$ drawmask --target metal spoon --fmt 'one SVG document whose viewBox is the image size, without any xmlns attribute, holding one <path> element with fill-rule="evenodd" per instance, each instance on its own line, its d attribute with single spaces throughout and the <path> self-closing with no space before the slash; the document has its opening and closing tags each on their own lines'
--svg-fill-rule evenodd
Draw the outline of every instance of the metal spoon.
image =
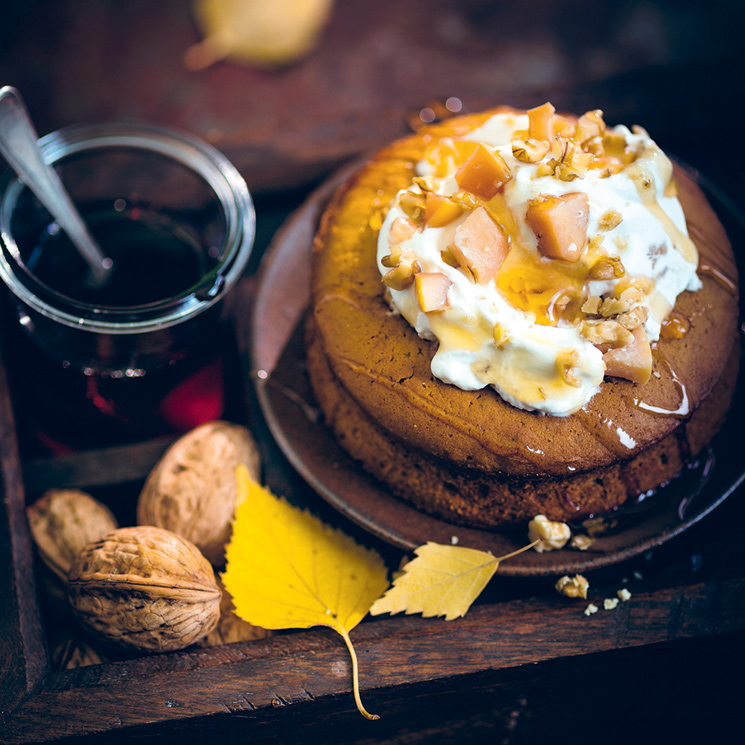
<svg viewBox="0 0 745 745">
<path fill-rule="evenodd" d="M 22 98 L 13 86 L 5 86 L 0 89 L 0 151 L 23 183 L 27 185 L 65 231 L 90 268 L 88 282 L 91 287 L 101 287 L 108 281 L 113 264 L 112 260 L 106 257 L 91 235 L 54 169 L 46 163 L 37 142 L 38 137 Z"/>
</svg>

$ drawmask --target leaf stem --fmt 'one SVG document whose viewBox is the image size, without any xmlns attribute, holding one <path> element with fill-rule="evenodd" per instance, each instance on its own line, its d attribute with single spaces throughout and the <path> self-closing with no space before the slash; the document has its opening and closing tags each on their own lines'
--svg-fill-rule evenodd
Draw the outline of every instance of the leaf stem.
<svg viewBox="0 0 745 745">
<path fill-rule="evenodd" d="M 352 663 L 353 689 L 355 702 L 360 713 L 366 718 L 370 720 L 379 720 L 379 715 L 369 713 L 364 707 L 361 700 L 359 686 L 359 677 L 358 662 L 355 650 L 347 631 L 340 623 L 336 629 L 344 640 L 350 655 Z"/>
<path fill-rule="evenodd" d="M 496 557 L 496 561 L 501 562 L 507 559 L 511 558 L 532 548 L 540 542 L 540 538 L 512 552 L 497 558 Z"/>
</svg>

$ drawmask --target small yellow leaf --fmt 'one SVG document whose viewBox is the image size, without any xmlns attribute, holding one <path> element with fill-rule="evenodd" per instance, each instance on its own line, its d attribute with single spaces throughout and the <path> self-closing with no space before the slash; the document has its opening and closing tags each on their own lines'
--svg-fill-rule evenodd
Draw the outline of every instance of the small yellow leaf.
<svg viewBox="0 0 745 745">
<path fill-rule="evenodd" d="M 204 39 L 187 50 L 183 61 L 188 70 L 200 70 L 224 58 L 260 66 L 273 66 L 286 64 L 295 60 L 311 50 L 331 13 L 334 0 L 195 0 L 194 10 L 197 21 L 204 35 Z"/>
<path fill-rule="evenodd" d="M 483 551 L 452 545 L 443 545 L 430 542 L 415 550 L 416 557 L 404 566 L 401 574 L 394 579 L 393 586 L 369 609 L 372 615 L 387 613 L 395 614 L 403 611 L 407 614 L 420 613 L 425 617 L 444 616 L 447 621 L 464 615 L 494 575 L 501 561 L 525 550 L 530 546 L 502 557 L 496 557 Z"/>
<path fill-rule="evenodd" d="M 307 628 L 320 625 L 332 628 L 342 636 L 352 658 L 355 699 L 361 712 L 370 718 L 378 718 L 366 713 L 359 698 L 357 659 L 348 634 L 367 614 L 372 604 L 388 586 L 387 570 L 381 557 L 374 551 L 364 548 L 342 532 L 326 525 L 309 513 L 295 508 L 251 479 L 244 466 L 237 470 L 238 502 L 231 540 L 226 550 L 227 566 L 221 580 L 232 597 L 236 613 L 248 623 L 268 629 Z"/>
</svg>

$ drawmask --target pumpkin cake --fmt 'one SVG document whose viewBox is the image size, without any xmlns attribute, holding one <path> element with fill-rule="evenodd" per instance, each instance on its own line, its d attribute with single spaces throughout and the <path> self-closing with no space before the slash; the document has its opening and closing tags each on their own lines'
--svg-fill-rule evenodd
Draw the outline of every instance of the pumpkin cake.
<svg viewBox="0 0 745 745">
<path fill-rule="evenodd" d="M 341 185 L 323 214 L 313 247 L 311 310 L 306 335 L 308 373 L 319 406 L 342 447 L 392 492 L 423 510 L 456 523 L 488 529 L 543 514 L 552 520 L 569 521 L 606 513 L 672 479 L 705 447 L 724 419 L 735 385 L 739 360 L 737 274 L 733 253 L 725 232 L 698 185 L 667 158 L 642 128 L 607 127 L 599 110 L 577 117 L 557 114 L 549 103 L 526 112 L 502 108 L 434 124 L 383 149 Z"/>
</svg>

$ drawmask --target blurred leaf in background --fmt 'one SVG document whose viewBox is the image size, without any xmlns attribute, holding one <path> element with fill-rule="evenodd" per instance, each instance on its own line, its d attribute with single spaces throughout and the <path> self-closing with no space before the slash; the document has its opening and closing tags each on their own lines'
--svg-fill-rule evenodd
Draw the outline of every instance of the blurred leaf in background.
<svg viewBox="0 0 745 745">
<path fill-rule="evenodd" d="M 195 0 L 194 14 L 204 38 L 185 52 L 184 65 L 191 70 L 200 70 L 224 59 L 249 65 L 273 67 L 286 65 L 307 54 L 315 45 L 321 32 L 331 15 L 334 0 Z"/>
</svg>

